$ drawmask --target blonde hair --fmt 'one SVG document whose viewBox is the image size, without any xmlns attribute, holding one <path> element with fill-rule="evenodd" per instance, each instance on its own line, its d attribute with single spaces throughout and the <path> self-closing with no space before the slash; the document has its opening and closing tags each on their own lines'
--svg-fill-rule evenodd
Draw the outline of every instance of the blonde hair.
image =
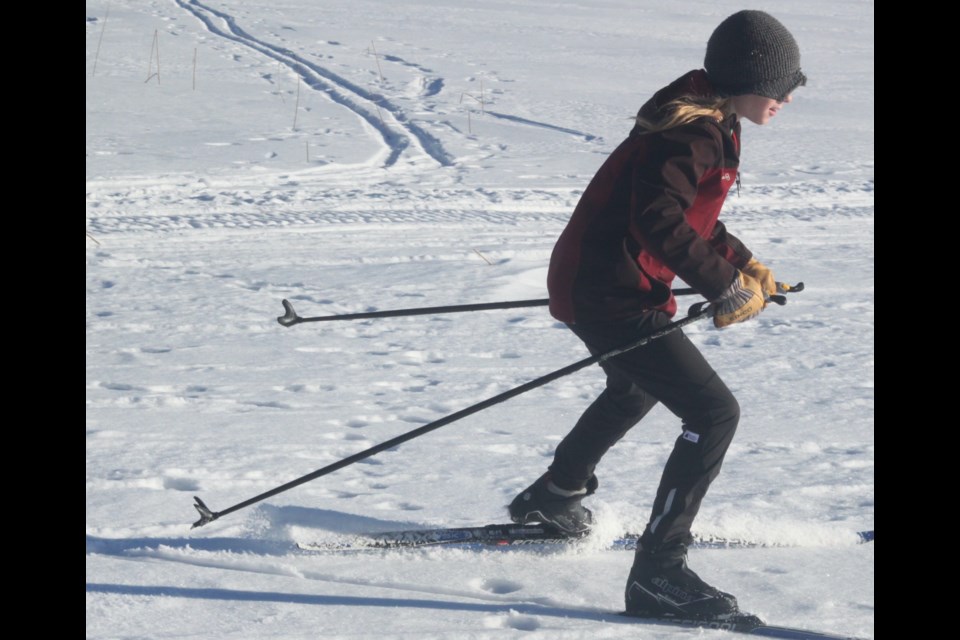
<svg viewBox="0 0 960 640">
<path fill-rule="evenodd" d="M 720 122 L 731 113 L 731 99 L 714 96 L 706 97 L 683 96 L 667 102 L 656 111 L 656 119 L 650 120 L 638 115 L 635 120 L 640 126 L 650 132 L 661 131 L 689 123 L 701 117 L 711 117 Z"/>
</svg>

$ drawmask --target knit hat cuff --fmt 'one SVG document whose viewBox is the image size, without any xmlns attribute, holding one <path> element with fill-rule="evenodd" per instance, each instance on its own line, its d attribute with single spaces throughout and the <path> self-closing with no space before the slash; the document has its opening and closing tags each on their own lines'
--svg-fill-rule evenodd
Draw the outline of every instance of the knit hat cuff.
<svg viewBox="0 0 960 640">
<path fill-rule="evenodd" d="M 782 101 L 798 87 L 806 85 L 807 78 L 802 71 L 798 70 L 784 77 L 763 80 L 759 82 L 753 81 L 746 82 L 739 85 L 715 85 L 715 89 L 721 97 L 726 97 L 751 94 Z"/>
</svg>

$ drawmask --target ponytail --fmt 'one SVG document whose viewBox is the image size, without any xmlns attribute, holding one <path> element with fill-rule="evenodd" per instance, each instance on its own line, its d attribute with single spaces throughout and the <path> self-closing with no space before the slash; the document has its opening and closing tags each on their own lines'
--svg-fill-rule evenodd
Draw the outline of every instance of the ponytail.
<svg viewBox="0 0 960 640">
<path fill-rule="evenodd" d="M 648 119 L 640 115 L 636 117 L 637 124 L 648 132 L 662 131 L 686 124 L 702 117 L 710 117 L 720 122 L 731 113 L 731 98 L 723 98 L 715 96 L 703 97 L 683 96 L 669 102 L 662 106 L 656 111 L 653 119 Z"/>
</svg>

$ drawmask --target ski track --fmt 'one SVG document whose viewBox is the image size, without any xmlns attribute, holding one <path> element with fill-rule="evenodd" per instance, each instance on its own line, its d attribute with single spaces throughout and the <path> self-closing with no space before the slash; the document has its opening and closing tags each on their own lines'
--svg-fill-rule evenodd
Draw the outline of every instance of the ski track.
<svg viewBox="0 0 960 640">
<path fill-rule="evenodd" d="M 548 560 L 552 557 L 577 557 L 581 554 L 576 545 L 498 547 L 492 546 L 479 550 L 443 546 L 389 550 L 365 549 L 322 551 L 301 551 L 284 542 L 235 538 L 100 538 L 87 534 L 86 539 L 86 552 L 118 557 L 134 561 L 153 560 L 181 563 L 199 567 L 293 577 L 319 582 L 386 589 L 487 601 L 543 606 L 564 606 L 562 602 L 550 597 L 525 598 L 520 602 L 510 595 L 527 588 L 524 584 L 515 580 L 478 577 L 468 581 L 473 590 L 467 590 L 380 579 L 350 578 L 309 568 L 323 563 L 325 558 L 348 558 L 356 556 L 404 556 L 409 560 L 421 560 L 451 558 L 474 558 L 485 555 L 518 556 L 530 561 Z M 614 559 L 625 552 L 607 549 Z M 583 612 L 605 613 L 591 608 L 577 608 Z"/>
<path fill-rule="evenodd" d="M 376 552 L 372 554 L 402 555 L 418 564 L 427 563 L 420 579 L 392 579 L 374 571 L 372 577 L 357 575 L 347 576 L 341 567 L 349 566 L 355 554 L 339 552 L 329 553 L 296 552 L 284 554 L 283 544 L 224 538 L 195 539 L 196 545 L 185 544 L 186 540 L 154 539 L 103 539 L 87 535 L 87 552 L 109 556 L 136 563 L 174 563 L 206 570 L 236 572 L 295 579 L 282 591 L 263 589 L 251 590 L 165 584 L 129 584 L 86 582 L 86 593 L 92 594 L 210 600 L 289 603 L 299 605 L 402 608 L 429 611 L 464 611 L 484 615 L 482 626 L 487 629 L 512 629 L 522 631 L 549 630 L 556 618 L 567 632 L 572 621 L 580 621 L 635 625 L 634 621 L 619 616 L 616 611 L 588 605 L 588 599 L 578 598 L 572 604 L 554 596 L 540 596 L 542 585 L 494 575 L 503 564 L 578 566 L 583 561 L 576 551 L 561 548 L 546 551 L 493 549 L 479 552 L 445 548 Z M 489 560 L 451 581 L 461 587 L 447 587 L 430 579 L 431 565 L 448 561 L 472 561 L 480 554 Z M 602 559 L 607 567 L 622 565 L 619 552 L 611 552 Z M 654 634 L 659 628 L 654 624 L 643 624 L 647 634 Z M 706 637 L 718 632 L 697 629 L 697 635 Z M 776 559 L 764 563 L 773 571 L 778 571 Z M 304 587 L 301 581 L 313 583 L 317 587 Z M 359 586 L 361 595 L 352 595 Z M 597 556 L 590 556 L 593 565 Z"/>
<path fill-rule="evenodd" d="M 574 619 L 611 624 L 637 625 L 636 621 L 620 616 L 615 611 L 563 605 L 545 597 L 542 603 L 535 600 L 492 599 L 478 593 L 460 592 L 449 594 L 426 589 L 359 581 L 355 582 L 331 580 L 335 582 L 390 589 L 401 589 L 408 592 L 477 600 L 482 602 L 473 603 L 456 600 L 445 600 L 405 597 L 322 595 L 211 588 L 187 588 L 175 586 L 150 586 L 86 583 L 86 593 L 94 593 L 133 596 L 157 596 L 209 600 L 276 602 L 303 605 L 400 608 L 424 610 L 424 615 L 436 610 L 459 611 L 488 614 L 483 626 L 488 629 L 513 629 L 521 631 L 535 631 L 542 626 L 537 617 L 551 617 L 567 621 Z M 299 577 L 316 580 L 324 577 L 304 575 Z M 657 628 L 656 624 L 644 624 L 645 629 Z"/>
<path fill-rule="evenodd" d="M 628 623 L 613 612 L 565 604 L 552 597 L 526 597 L 519 599 L 512 594 L 525 589 L 525 584 L 511 580 L 476 577 L 469 581 L 470 590 L 458 589 L 380 579 L 351 578 L 307 568 L 313 563 L 323 562 L 323 555 L 304 552 L 284 554 L 282 545 L 263 543 L 252 545 L 247 541 L 235 539 L 211 539 L 192 541 L 200 544 L 169 546 L 170 541 L 142 539 L 111 540 L 94 538 L 87 535 L 87 552 L 112 555 L 133 561 L 161 561 L 181 563 L 196 567 L 288 577 L 339 586 L 354 586 L 457 599 L 453 600 L 428 600 L 421 598 L 401 597 L 294 594 L 271 594 L 262 590 L 247 592 L 225 589 L 186 588 L 158 585 L 145 586 L 87 583 L 86 592 L 93 593 L 239 600 L 250 599 L 307 604 L 347 606 L 371 606 L 466 610 L 497 616 L 486 620 L 485 626 L 533 630 L 541 626 L 535 616 L 542 616 Z M 411 557 L 468 556 L 473 552 L 447 549 L 405 551 Z M 246 548 L 240 553 L 234 552 L 238 546 Z M 478 601 L 475 605 L 461 600 Z"/>
<path fill-rule="evenodd" d="M 321 582 L 396 590 L 414 593 L 451 596 L 497 602 L 511 601 L 503 595 L 520 589 L 519 587 L 507 588 L 497 583 L 492 588 L 484 581 L 479 592 L 439 587 L 429 587 L 409 582 L 400 582 L 378 579 L 346 578 L 340 575 L 306 569 L 307 563 L 296 561 L 306 559 L 320 560 L 322 555 L 309 552 L 298 552 L 288 549 L 286 556 L 267 545 L 259 545 L 258 551 L 238 553 L 227 550 L 196 550 L 190 546 L 175 549 L 162 544 L 150 543 L 146 546 L 133 547 L 125 541 L 117 545 L 101 540 L 97 552 L 115 554 L 130 559 L 157 559 L 203 567 L 295 577 Z M 402 552 L 412 556 L 434 556 L 438 554 L 469 554 L 475 552 L 446 549 L 421 549 Z M 550 597 L 524 600 L 528 604 L 532 603 L 548 605 L 557 603 Z M 259 549 L 266 551 L 265 555 L 260 554 Z"/>
<path fill-rule="evenodd" d="M 407 119 L 402 109 L 383 96 L 373 93 L 314 63 L 305 60 L 288 49 L 271 44 L 250 34 L 237 25 L 235 18 L 227 14 L 202 4 L 196 0 L 176 0 L 177 4 L 198 19 L 210 33 L 248 47 L 283 64 L 301 78 L 307 87 L 325 94 L 334 102 L 343 106 L 354 113 L 379 134 L 386 151 L 385 156 L 377 160 L 385 167 L 394 166 L 403 154 L 414 148 L 420 156 L 427 156 L 439 166 L 451 166 L 454 162 L 453 157 L 444 149 L 441 142 Z M 407 135 L 399 135 L 388 126 L 388 119 L 392 126 L 402 131 Z M 431 85 L 438 91 L 442 83 Z"/>
<path fill-rule="evenodd" d="M 567 219 L 580 193 L 576 190 L 466 189 L 415 189 L 394 185 L 382 185 L 368 189 L 305 188 L 253 190 L 207 189 L 200 192 L 194 187 L 189 195 L 180 193 L 182 187 L 160 184 L 119 191 L 115 185 L 88 185 L 87 231 L 96 235 L 112 233 L 214 228 L 262 228 L 319 225 L 430 224 L 459 224 L 464 222 L 509 225 L 523 221 L 532 223 Z M 784 185 L 761 185 L 751 188 L 749 195 L 731 200 L 728 214 L 739 225 L 761 220 L 776 225 L 778 217 L 812 221 L 826 216 L 873 217 L 873 182 L 856 184 L 841 182 L 812 182 Z"/>
</svg>

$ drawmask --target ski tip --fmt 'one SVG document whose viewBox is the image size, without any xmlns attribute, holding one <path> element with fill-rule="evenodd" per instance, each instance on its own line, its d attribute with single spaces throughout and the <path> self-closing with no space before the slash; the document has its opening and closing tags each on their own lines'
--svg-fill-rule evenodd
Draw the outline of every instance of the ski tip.
<svg viewBox="0 0 960 640">
<path fill-rule="evenodd" d="M 285 315 L 277 317 L 278 323 L 285 327 L 289 327 L 297 324 L 300 320 L 291 303 L 287 299 L 283 299 L 282 304 L 285 310 Z"/>
<path fill-rule="evenodd" d="M 868 531 L 861 531 L 857 534 L 860 542 L 870 542 L 874 541 L 874 530 L 870 530 Z"/>
</svg>

